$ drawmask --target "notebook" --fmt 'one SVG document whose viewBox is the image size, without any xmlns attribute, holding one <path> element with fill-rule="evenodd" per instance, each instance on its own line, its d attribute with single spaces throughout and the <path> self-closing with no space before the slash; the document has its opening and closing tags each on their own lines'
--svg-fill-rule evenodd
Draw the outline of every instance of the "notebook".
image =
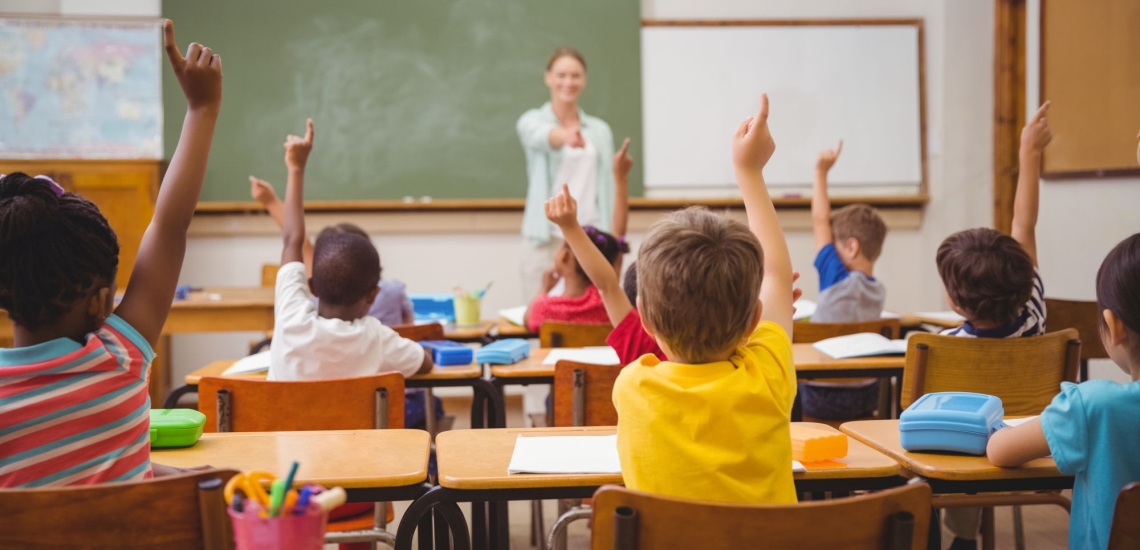
<svg viewBox="0 0 1140 550">
<path fill-rule="evenodd" d="M 530 436 L 518 435 L 508 468 L 508 474 L 621 474 L 621 468 L 617 448 L 617 435 L 597 436 Z M 792 461 L 792 472 L 802 472 L 806 471 L 801 462 Z"/>
<path fill-rule="evenodd" d="M 269 372 L 270 362 L 270 351 L 267 350 L 262 352 L 245 357 L 238 360 L 221 374 L 224 376 L 263 373 Z"/>
<path fill-rule="evenodd" d="M 567 360 L 582 363 L 605 365 L 617 365 L 621 363 L 616 351 L 612 347 L 606 346 L 598 346 L 594 347 L 574 348 L 560 348 L 552 349 L 543 361 L 543 365 L 554 365 L 561 360 Z"/>
<path fill-rule="evenodd" d="M 826 339 L 813 344 L 813 348 L 835 359 L 845 359 L 863 357 L 889 355 L 905 355 L 907 346 L 906 340 L 892 340 L 876 333 L 860 333 L 857 334 Z"/>
<path fill-rule="evenodd" d="M 499 317 L 516 326 L 525 327 L 524 319 L 528 306 L 524 305 L 505 309 L 499 311 Z"/>
</svg>

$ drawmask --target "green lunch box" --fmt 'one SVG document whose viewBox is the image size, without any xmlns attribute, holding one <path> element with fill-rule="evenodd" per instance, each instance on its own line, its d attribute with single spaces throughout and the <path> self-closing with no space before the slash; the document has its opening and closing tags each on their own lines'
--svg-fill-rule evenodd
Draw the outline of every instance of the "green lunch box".
<svg viewBox="0 0 1140 550">
<path fill-rule="evenodd" d="M 206 416 L 198 411 L 190 409 L 150 409 L 150 443 L 152 448 L 168 448 L 187 447 L 196 443 L 203 433 L 206 420 Z"/>
</svg>

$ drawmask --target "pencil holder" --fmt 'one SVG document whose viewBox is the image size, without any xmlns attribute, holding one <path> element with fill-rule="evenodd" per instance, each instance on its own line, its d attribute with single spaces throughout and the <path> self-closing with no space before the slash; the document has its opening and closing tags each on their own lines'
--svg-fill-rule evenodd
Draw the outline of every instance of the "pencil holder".
<svg viewBox="0 0 1140 550">
<path fill-rule="evenodd" d="M 458 296 L 454 296 L 455 324 L 459 326 L 474 326 L 480 324 L 480 314 L 481 298 L 473 297 L 469 295 Z"/>
<path fill-rule="evenodd" d="M 248 506 L 244 512 L 235 512 L 232 508 L 228 510 L 232 523 L 236 550 L 321 550 L 323 546 L 327 517 L 318 506 L 311 505 L 304 514 L 286 514 L 272 518 L 262 518 L 259 514 L 259 508 L 255 506 Z"/>
</svg>

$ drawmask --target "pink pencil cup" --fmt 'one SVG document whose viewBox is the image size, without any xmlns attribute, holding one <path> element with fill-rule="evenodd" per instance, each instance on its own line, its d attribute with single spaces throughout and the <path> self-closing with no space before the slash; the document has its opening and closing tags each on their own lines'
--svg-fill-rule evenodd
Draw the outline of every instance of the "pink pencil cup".
<svg viewBox="0 0 1140 550">
<path fill-rule="evenodd" d="M 259 518 L 259 506 L 246 506 L 245 512 L 237 513 L 232 508 L 227 511 L 232 521 L 236 550 L 322 550 L 327 520 L 327 516 L 315 505 L 311 505 L 305 513 L 297 515 L 286 514 L 273 518 Z"/>
</svg>

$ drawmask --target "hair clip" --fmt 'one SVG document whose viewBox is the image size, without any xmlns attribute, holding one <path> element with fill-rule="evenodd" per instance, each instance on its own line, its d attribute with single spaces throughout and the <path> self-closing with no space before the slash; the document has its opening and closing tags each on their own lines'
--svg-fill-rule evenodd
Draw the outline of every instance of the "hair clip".
<svg viewBox="0 0 1140 550">
<path fill-rule="evenodd" d="M 43 175 L 38 175 L 33 178 L 36 179 L 45 181 L 49 183 L 53 192 L 57 197 L 62 197 L 66 190 L 51 178 L 47 176 Z"/>
</svg>

